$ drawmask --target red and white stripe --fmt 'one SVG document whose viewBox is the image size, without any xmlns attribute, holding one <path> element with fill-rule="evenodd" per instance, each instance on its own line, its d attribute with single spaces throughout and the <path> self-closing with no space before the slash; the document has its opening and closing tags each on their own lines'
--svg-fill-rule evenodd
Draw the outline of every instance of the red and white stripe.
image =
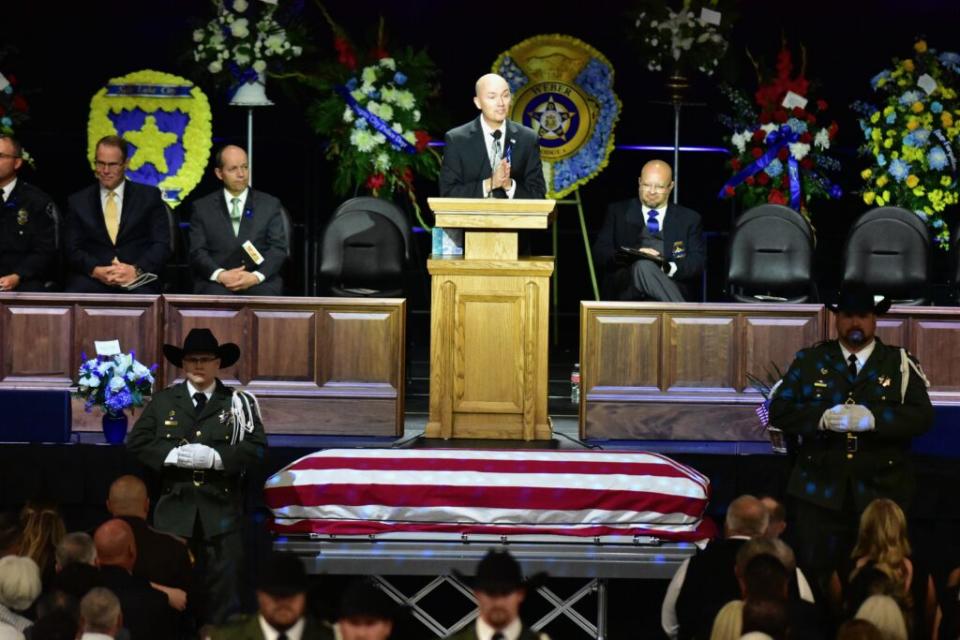
<svg viewBox="0 0 960 640">
<path fill-rule="evenodd" d="M 584 451 L 355 449 L 319 451 L 297 460 L 267 480 L 264 496 L 274 515 L 276 532 L 346 536 L 367 535 L 404 538 L 474 535 L 598 538 L 646 537 L 691 542 L 709 537 L 713 526 L 702 517 L 709 498 L 709 480 L 694 470 L 658 454 Z"/>
</svg>

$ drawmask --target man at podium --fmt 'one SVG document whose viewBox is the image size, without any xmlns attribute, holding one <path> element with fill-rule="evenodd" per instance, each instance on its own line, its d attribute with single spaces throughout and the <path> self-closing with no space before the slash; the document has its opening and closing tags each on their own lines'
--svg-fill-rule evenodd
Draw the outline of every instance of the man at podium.
<svg viewBox="0 0 960 640">
<path fill-rule="evenodd" d="M 545 199 L 546 189 L 540 155 L 539 138 L 532 129 L 508 119 L 512 98 L 509 86 L 504 78 L 495 74 L 486 74 L 476 81 L 474 103 L 481 112 L 479 117 L 446 133 L 445 140 L 446 145 L 439 177 L 440 197 L 481 198 L 489 197 L 502 198 Z"/>
</svg>

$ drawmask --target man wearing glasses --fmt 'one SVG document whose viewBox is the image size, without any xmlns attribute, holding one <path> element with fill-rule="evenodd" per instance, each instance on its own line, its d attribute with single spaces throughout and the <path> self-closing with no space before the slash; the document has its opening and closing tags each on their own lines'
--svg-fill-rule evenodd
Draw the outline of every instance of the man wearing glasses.
<svg viewBox="0 0 960 640">
<path fill-rule="evenodd" d="M 125 180 L 128 157 L 128 143 L 119 136 L 107 136 L 97 141 L 94 166 L 97 182 L 71 195 L 68 200 L 68 213 L 65 226 L 65 248 L 69 271 L 66 282 L 66 291 L 81 293 L 121 293 L 143 273 L 160 274 L 170 255 L 170 236 L 167 213 L 157 188 Z M 161 293 L 161 288 L 158 280 L 133 289 L 138 293 Z"/>
<path fill-rule="evenodd" d="M 239 612 L 239 592 L 243 551 L 241 530 L 243 511 L 243 477 L 247 469 L 261 462 L 265 454 L 266 440 L 258 404 L 253 395 L 225 386 L 217 377 L 217 371 L 235 366 L 241 351 L 235 343 L 220 344 L 209 328 L 197 328 L 190 331 L 181 347 L 165 344 L 162 351 L 170 363 L 183 370 L 185 381 L 154 393 L 127 439 L 126 446 L 143 464 L 161 474 L 162 494 L 155 504 L 154 525 L 158 530 L 187 539 L 196 562 L 195 584 L 200 585 L 200 602 L 188 603 L 198 614 L 202 624 L 222 624 L 230 614 Z"/>
<path fill-rule="evenodd" d="M 0 135 L 0 291 L 35 292 L 44 290 L 44 282 L 55 260 L 55 221 L 58 216 L 56 206 L 48 194 L 17 177 L 22 164 L 22 147 L 16 139 L 8 135 Z"/>
<path fill-rule="evenodd" d="M 693 210 L 671 203 L 670 196 L 674 184 L 670 165 L 660 160 L 652 160 L 644 165 L 639 178 L 639 197 L 611 204 L 593 249 L 597 264 L 607 272 L 604 281 L 604 297 L 621 300 L 647 300 L 677 302 L 688 300 L 692 289 L 703 270 L 705 255 L 700 216 Z"/>
</svg>

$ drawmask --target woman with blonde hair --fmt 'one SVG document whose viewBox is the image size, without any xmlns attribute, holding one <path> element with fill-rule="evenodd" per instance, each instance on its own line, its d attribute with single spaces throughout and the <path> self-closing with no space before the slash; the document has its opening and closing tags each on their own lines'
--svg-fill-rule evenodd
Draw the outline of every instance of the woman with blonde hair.
<svg viewBox="0 0 960 640">
<path fill-rule="evenodd" d="M 905 514 L 893 500 L 880 498 L 871 502 L 861 515 L 857 542 L 848 560 L 831 578 L 830 596 L 838 610 L 843 610 L 850 618 L 864 601 L 875 595 L 889 596 L 901 607 L 911 639 L 934 638 L 939 622 L 940 612 L 932 576 L 912 558 Z"/>
<path fill-rule="evenodd" d="M 19 555 L 29 557 L 39 566 L 44 586 L 49 585 L 55 573 L 55 552 L 57 546 L 66 534 L 65 524 L 56 506 L 50 503 L 35 501 L 28 501 L 21 511 L 20 516 L 22 528 Z"/>
</svg>

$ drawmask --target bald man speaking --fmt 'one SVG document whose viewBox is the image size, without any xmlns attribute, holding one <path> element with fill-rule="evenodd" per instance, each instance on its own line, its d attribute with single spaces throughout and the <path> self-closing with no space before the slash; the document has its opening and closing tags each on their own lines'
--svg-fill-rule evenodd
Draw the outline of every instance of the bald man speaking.
<svg viewBox="0 0 960 640">
<path fill-rule="evenodd" d="M 540 156 L 539 138 L 533 130 L 508 119 L 512 98 L 510 88 L 505 79 L 497 74 L 487 74 L 478 79 L 475 86 L 474 104 L 481 113 L 477 118 L 448 132 L 445 137 L 446 145 L 439 178 L 439 193 L 443 197 L 480 198 L 490 197 L 505 198 L 545 199 L 546 188 Z"/>
<path fill-rule="evenodd" d="M 695 211 L 669 202 L 674 184 L 670 165 L 661 160 L 652 160 L 643 166 L 638 182 L 638 197 L 610 204 L 605 220 L 593 248 L 594 256 L 598 266 L 605 271 L 603 298 L 627 301 L 642 300 L 681 302 L 689 299 L 690 293 L 703 271 L 705 255 L 701 218 Z"/>
</svg>

